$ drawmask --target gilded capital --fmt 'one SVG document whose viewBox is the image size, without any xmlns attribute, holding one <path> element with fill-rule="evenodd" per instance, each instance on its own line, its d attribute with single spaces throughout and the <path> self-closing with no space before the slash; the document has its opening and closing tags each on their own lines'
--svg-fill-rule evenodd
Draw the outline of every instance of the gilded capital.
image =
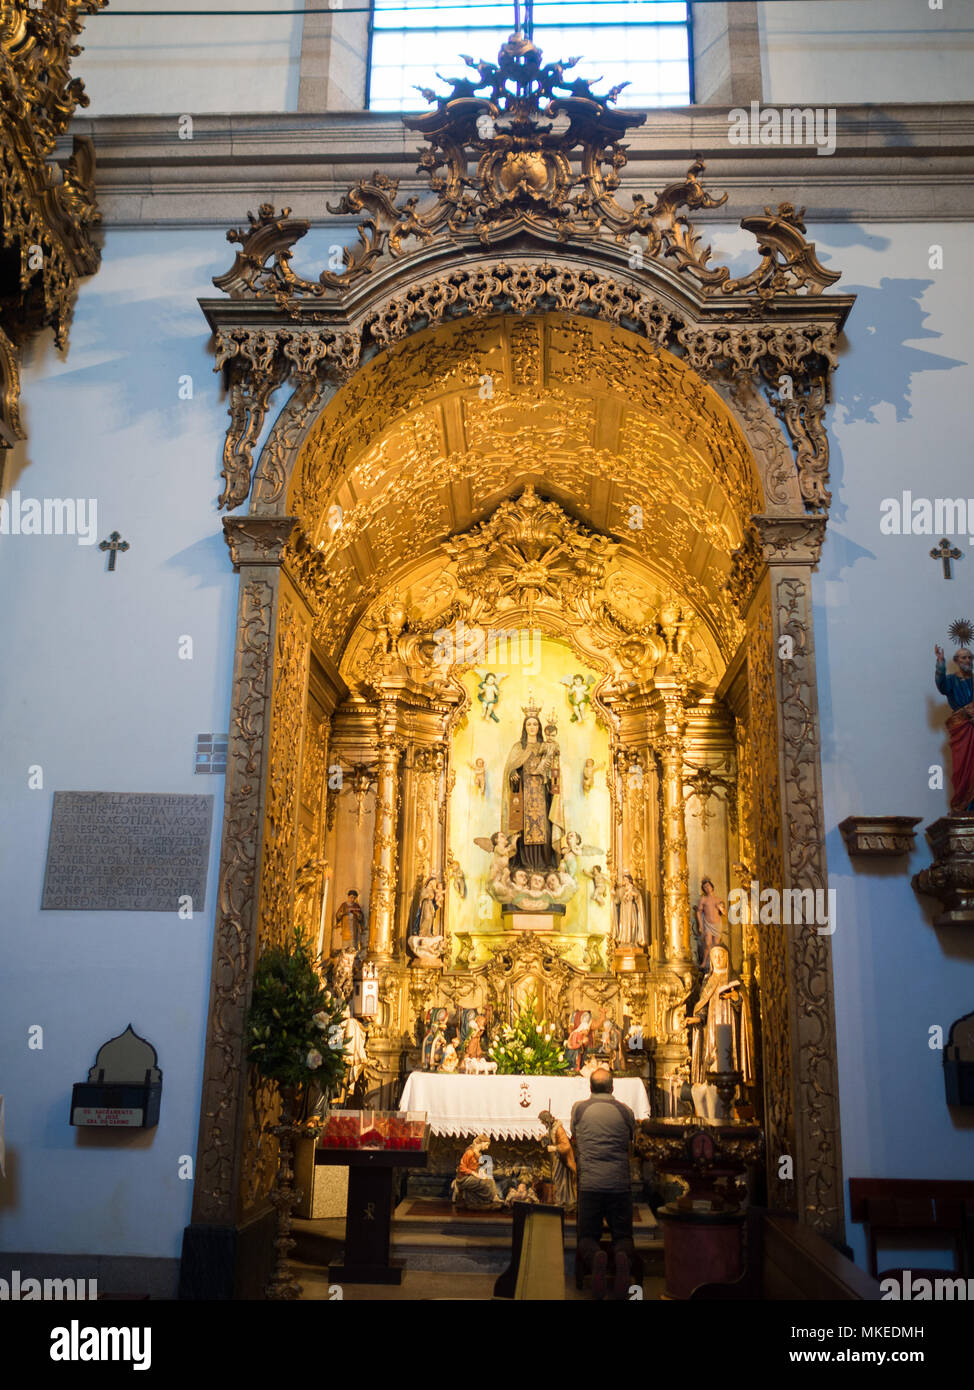
<svg viewBox="0 0 974 1390">
<path fill-rule="evenodd" d="M 808 564 L 814 568 L 818 565 L 826 530 L 827 518 L 823 515 L 810 515 L 795 517 L 785 517 L 761 515 L 751 519 L 758 533 L 766 563 L 770 565 L 781 564 L 797 565 Z"/>
<path fill-rule="evenodd" d="M 728 589 L 735 608 L 741 616 L 745 612 L 754 591 L 769 566 L 807 565 L 815 569 L 819 561 L 827 523 L 826 515 L 783 516 L 753 515 L 750 520 L 742 545 L 733 552 Z"/>
<path fill-rule="evenodd" d="M 284 549 L 297 519 L 293 517 L 267 517 L 243 516 L 239 517 L 225 517 L 223 521 L 224 535 L 229 549 L 234 571 L 238 573 L 242 566 L 281 566 Z"/>
</svg>

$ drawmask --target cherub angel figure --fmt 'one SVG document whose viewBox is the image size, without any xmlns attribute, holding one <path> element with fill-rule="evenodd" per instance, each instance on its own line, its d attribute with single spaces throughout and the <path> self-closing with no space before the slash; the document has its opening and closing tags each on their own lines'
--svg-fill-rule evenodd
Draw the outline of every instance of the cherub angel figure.
<svg viewBox="0 0 974 1390">
<path fill-rule="evenodd" d="M 571 712 L 570 717 L 570 722 L 584 723 L 586 710 L 591 707 L 590 690 L 595 681 L 594 677 L 576 673 L 571 677 L 563 677 L 560 682 L 566 686 L 567 697 Z"/>
<path fill-rule="evenodd" d="M 474 841 L 476 845 L 492 855 L 491 864 L 488 873 L 488 884 L 503 885 L 509 878 L 509 866 L 511 859 L 517 854 L 517 843 L 520 832 L 516 832 L 510 837 L 503 831 L 497 831 L 490 837 L 476 837 Z"/>
<path fill-rule="evenodd" d="M 484 672 L 476 671 L 479 681 L 477 691 L 477 698 L 482 707 L 482 719 L 500 723 L 496 710 L 501 694 L 501 682 L 507 678 L 507 673 L 499 676 L 493 672 Z"/>
<path fill-rule="evenodd" d="M 467 764 L 473 775 L 472 781 L 475 793 L 483 798 L 486 794 L 486 769 L 484 757 L 477 757 L 473 763 Z"/>
<path fill-rule="evenodd" d="M 578 859 L 580 855 L 586 857 L 603 854 L 603 850 L 597 847 L 582 843 L 580 834 L 573 830 L 568 830 L 561 844 L 561 857 L 559 869 L 577 879 L 578 873 Z"/>
<path fill-rule="evenodd" d="M 582 791 L 586 796 L 594 789 L 595 783 L 595 777 L 598 772 L 603 770 L 605 766 L 603 762 L 596 763 L 594 759 L 590 757 L 584 760 L 581 777 L 582 779 Z"/>
<path fill-rule="evenodd" d="M 594 865 L 592 869 L 583 871 L 593 880 L 593 899 L 596 904 L 601 906 L 607 903 L 607 896 L 611 885 L 607 876 L 599 865 Z"/>
</svg>

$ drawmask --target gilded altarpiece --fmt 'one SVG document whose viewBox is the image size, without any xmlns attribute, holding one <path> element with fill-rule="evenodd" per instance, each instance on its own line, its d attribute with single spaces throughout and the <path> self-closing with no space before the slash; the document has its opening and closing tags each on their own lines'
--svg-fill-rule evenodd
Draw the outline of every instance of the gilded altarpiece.
<svg viewBox="0 0 974 1390">
<path fill-rule="evenodd" d="M 501 1013 L 536 990 L 552 1012 L 583 1002 L 643 1023 L 661 1092 L 687 1076 L 687 1016 L 701 977 L 693 912 L 701 877 L 712 877 L 721 896 L 752 882 L 824 889 L 826 877 L 809 585 L 830 505 L 825 407 L 838 333 L 853 299 L 836 293 L 791 204 L 744 220 L 760 248 L 755 270 L 736 279 L 714 265 L 688 213 L 721 205 L 701 183 L 702 162 L 655 195 L 626 188 L 621 134 L 641 116 L 620 112 L 519 38 L 466 91 L 409 123 L 422 134 L 430 200 L 399 199 L 396 182 L 378 174 L 350 192 L 342 211 L 363 213 L 362 233 L 343 270 L 304 279 L 290 263 L 308 224 L 266 205 L 232 236 L 241 254 L 217 284 L 227 297 L 204 302 L 231 397 L 221 505 L 251 510 L 224 523 L 241 583 L 226 814 L 194 1221 L 232 1226 L 241 1192 L 259 1193 L 246 1140 L 241 1028 L 258 937 L 300 923 L 325 929 L 339 895 L 356 886 L 368 915 L 367 951 L 379 971 L 381 1010 L 369 1040 L 386 1086 L 417 1060 L 417 1018 L 431 1003 L 492 1003 Z M 829 938 L 814 928 L 762 928 L 745 914 L 730 936 L 734 963 L 756 995 L 763 1081 L 750 1097 L 767 1132 L 770 1197 L 830 1235 L 842 1232 Z M 509 931 L 492 900 L 488 932 L 480 915 L 497 788 L 522 706 L 534 699 L 547 717 L 550 693 L 579 836 L 579 894 L 559 934 Z M 647 924 L 646 950 L 623 971 L 610 953 L 611 904 L 593 904 L 594 866 L 637 880 Z M 485 653 L 456 654 L 459 628 L 540 633 L 538 688 Z M 448 950 L 440 969 L 420 965 L 407 945 L 422 886 L 431 875 L 443 883 Z M 591 790 L 581 787 L 581 745 L 561 681 L 578 674 L 591 699 L 587 753 L 596 769 Z M 513 179 L 503 119 L 515 100 L 534 174 Z M 484 716 L 481 681 L 505 673 L 496 721 Z M 253 455 L 276 390 L 287 396 L 258 457 Z M 547 120 L 568 114 L 566 134 L 549 138 Z M 794 1158 L 794 1182 L 778 1178 L 782 1154 Z M 477 129 L 482 114 L 500 122 L 492 135 Z"/>
</svg>

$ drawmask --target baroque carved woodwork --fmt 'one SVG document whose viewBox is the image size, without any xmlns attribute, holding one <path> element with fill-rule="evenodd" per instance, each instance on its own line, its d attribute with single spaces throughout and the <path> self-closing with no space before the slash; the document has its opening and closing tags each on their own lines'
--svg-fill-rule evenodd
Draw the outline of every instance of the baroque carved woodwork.
<svg viewBox="0 0 974 1390">
<path fill-rule="evenodd" d="M 940 818 L 926 829 L 926 836 L 934 856 L 932 864 L 915 875 L 911 881 L 915 892 L 940 900 L 941 912 L 934 920 L 934 926 L 968 925 L 974 921 L 974 815 L 957 815 Z"/>
<path fill-rule="evenodd" d="M 265 804 L 264 851 L 262 866 L 260 904 L 260 944 L 278 945 L 286 937 L 293 919 L 294 878 L 297 858 L 298 800 L 301 770 L 301 732 L 304 728 L 310 649 L 307 620 L 295 599 L 285 589 L 280 595 L 276 623 L 274 691 L 270 727 L 269 764 L 274 774 L 269 777 Z"/>
<path fill-rule="evenodd" d="M 791 1024 L 794 1035 L 793 1061 L 796 1093 L 802 1099 L 795 1111 L 803 1157 L 798 1169 L 799 1202 L 806 1220 L 827 1235 L 835 1235 L 842 1227 L 842 1181 L 839 1160 L 838 1084 L 830 935 L 843 924 L 830 919 L 827 924 L 805 923 L 774 929 L 788 934 L 792 974 Z M 828 886 L 825 853 L 817 696 L 814 665 L 810 569 L 801 574 L 774 574 L 774 648 L 780 653 L 780 637 L 789 636 L 791 655 L 776 662 L 781 704 L 780 716 L 786 876 L 781 885 L 824 893 Z"/>
<path fill-rule="evenodd" d="M 271 637 L 277 573 L 261 570 L 256 577 L 245 576 L 241 582 L 226 776 L 227 780 L 207 1038 L 201 1106 L 199 1151 L 194 1188 L 193 1220 L 229 1224 L 236 1218 L 242 1159 L 245 1060 L 244 1017 L 249 999 L 257 939 L 257 888 L 268 714 L 272 684 Z"/>
<path fill-rule="evenodd" d="M 225 900 L 242 904 L 231 924 L 220 900 L 218 950 L 237 929 L 239 957 L 212 1002 L 201 1146 L 217 1141 L 197 1219 L 224 1220 L 235 1198 L 257 1204 L 274 1163 L 258 1146 L 268 1100 L 244 1098 L 240 1029 L 256 942 L 255 875 L 261 878 L 261 931 L 316 910 L 323 844 L 364 842 L 355 870 L 369 897 L 370 948 L 379 965 L 380 1013 L 371 1031 L 379 1070 L 388 1082 L 417 1056 L 416 1018 L 434 1003 L 490 1005 L 505 1018 L 525 989 L 537 988 L 551 1017 L 582 1006 L 628 1013 L 650 1037 L 658 1081 L 687 1078 L 687 1015 L 699 983 L 691 927 L 687 802 L 701 811 L 700 854 L 716 835 L 733 885 L 826 886 L 808 573 L 818 560 L 829 502 L 825 410 L 838 333 L 851 306 L 806 240 L 801 214 L 786 204 L 744 221 L 758 239 L 759 265 L 735 278 L 714 265 L 689 213 L 722 203 L 702 185 L 702 162 L 650 199 L 626 187 L 621 133 L 636 120 L 523 41 L 459 80 L 431 113 L 408 123 L 422 134 L 429 198 L 400 199 L 395 182 L 378 174 L 349 193 L 340 210 L 361 214 L 360 240 L 342 270 L 302 275 L 291 262 L 308 223 L 267 205 L 231 234 L 238 260 L 216 283 L 227 297 L 203 301 L 230 394 L 221 506 L 252 508 L 225 526 L 242 585 L 238 656 L 258 640 L 275 678 L 264 672 L 256 788 L 228 781 L 228 816 L 249 817 L 250 840 L 224 830 Z M 450 906 L 460 893 L 446 810 L 457 779 L 449 742 L 472 710 L 461 678 L 477 657 L 456 649 L 461 628 L 516 632 L 536 626 L 596 673 L 591 705 L 608 733 L 606 870 L 634 871 L 644 889 L 652 934 L 647 968 L 613 974 L 604 932 L 564 941 L 451 929 Z M 813 930 L 764 927 L 744 916 L 742 974 L 761 1000 L 757 1028 L 771 1201 L 833 1234 L 842 1227 L 829 940 Z M 429 873 L 446 882 L 447 969 L 407 968 L 405 941 L 418 883 Z M 355 836 L 331 786 L 323 807 L 316 788 L 329 762 L 362 774 Z M 345 702 L 326 727 L 308 693 L 308 653 L 330 670 Z M 254 453 L 277 390 L 285 398 L 255 465 Z M 256 620 L 242 598 L 266 584 L 270 608 Z M 247 685 L 237 673 L 233 707 L 252 709 Z M 794 1158 L 794 1182 L 778 1175 L 781 1156 Z M 792 642 L 790 665 L 779 662 L 779 636 Z M 707 810 L 717 794 L 727 802 L 727 816 Z M 241 1151 L 254 1171 L 241 1182 Z"/>
<path fill-rule="evenodd" d="M 910 853 L 915 848 L 915 829 L 922 817 L 894 816 L 877 817 L 857 816 L 846 817 L 839 825 L 848 854 L 852 857 L 899 857 Z"/>
<path fill-rule="evenodd" d="M 28 341 L 44 328 L 51 327 L 58 347 L 65 346 L 79 279 L 96 272 L 101 257 L 93 235 L 99 218 L 94 189 L 94 151 L 91 140 L 75 137 L 71 156 L 61 163 L 53 158 L 56 142 L 65 134 L 76 107 L 89 105 L 82 80 L 70 76 L 70 60 L 82 51 L 75 41 L 82 31 L 84 16 L 103 10 L 108 0 L 48 0 L 42 5 L 19 0 L 2 0 L 0 7 L 0 223 L 3 247 L 16 266 L 2 290 L 3 307 L 0 322 L 0 450 L 25 437 L 19 410 L 21 354 Z"/>
<path fill-rule="evenodd" d="M 751 616 L 747 668 L 754 852 L 754 876 L 760 884 L 782 885 L 784 870 L 781 822 L 781 795 L 776 674 L 770 599 L 764 589 Z M 781 927 L 770 926 L 759 930 L 761 1038 L 765 1128 L 768 1139 L 768 1169 L 769 1203 L 776 1209 L 797 1210 L 795 1182 L 779 1178 L 782 1156 L 795 1157 L 793 1065 L 789 1003 L 787 951 Z"/>
<path fill-rule="evenodd" d="M 425 138 L 418 169 L 428 181 L 428 194 L 397 201 L 398 182 L 378 173 L 349 192 L 333 212 L 360 215 L 358 247 L 346 250 L 344 269 L 303 276 L 292 267 L 293 247 L 309 230 L 309 222 L 266 204 L 226 235 L 239 247 L 233 267 L 213 281 L 229 298 L 202 303 L 215 334 L 217 369 L 226 372 L 231 420 L 225 447 L 223 507 L 237 507 L 250 492 L 254 448 L 274 391 L 288 381 L 296 394 L 286 428 L 300 430 L 325 389 L 348 381 L 365 354 L 452 318 L 496 312 L 588 315 L 629 328 L 653 346 L 680 355 L 698 373 L 761 378 L 791 441 L 803 498 L 812 511 L 828 508 L 828 459 L 823 417 L 830 372 L 836 364 L 836 340 L 852 297 L 826 294 L 839 275 L 822 267 L 805 237 L 802 213 L 787 202 L 741 222 L 756 237 L 761 258 L 753 272 L 731 279 L 728 269 L 709 265 L 710 252 L 688 214 L 724 203 L 703 185 L 701 159 L 651 199 L 634 189 L 623 197 L 626 155 L 619 136 L 645 116 L 612 110 L 613 94 L 597 95 L 582 78 L 566 79 L 567 63 L 544 63 L 532 42 L 512 36 L 495 63 L 472 64 L 478 77 L 452 79 L 453 97 L 424 93 L 437 110 L 405 122 Z M 271 439 L 255 502 L 281 497 L 281 434 Z M 513 374 L 517 384 L 529 383 L 539 363 L 531 335 L 519 329 Z M 507 241 L 516 255 L 497 254 Z"/>
</svg>

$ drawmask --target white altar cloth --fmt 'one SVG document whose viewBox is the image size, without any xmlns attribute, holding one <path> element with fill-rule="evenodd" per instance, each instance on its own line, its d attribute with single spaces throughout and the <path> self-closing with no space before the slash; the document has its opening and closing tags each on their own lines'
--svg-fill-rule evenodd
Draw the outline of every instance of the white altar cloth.
<svg viewBox="0 0 974 1390">
<path fill-rule="evenodd" d="M 506 1075 L 482 1076 L 431 1073 L 416 1070 L 409 1075 L 400 1103 L 400 1111 L 427 1112 L 431 1132 L 438 1135 L 463 1136 L 483 1132 L 496 1139 L 544 1138 L 546 1131 L 537 1118 L 539 1110 L 549 1109 L 568 1128 L 572 1105 L 591 1096 L 589 1079 L 579 1077 Z M 631 1108 L 637 1121 L 651 1116 L 645 1086 L 640 1079 L 615 1077 L 612 1095 Z"/>
</svg>

